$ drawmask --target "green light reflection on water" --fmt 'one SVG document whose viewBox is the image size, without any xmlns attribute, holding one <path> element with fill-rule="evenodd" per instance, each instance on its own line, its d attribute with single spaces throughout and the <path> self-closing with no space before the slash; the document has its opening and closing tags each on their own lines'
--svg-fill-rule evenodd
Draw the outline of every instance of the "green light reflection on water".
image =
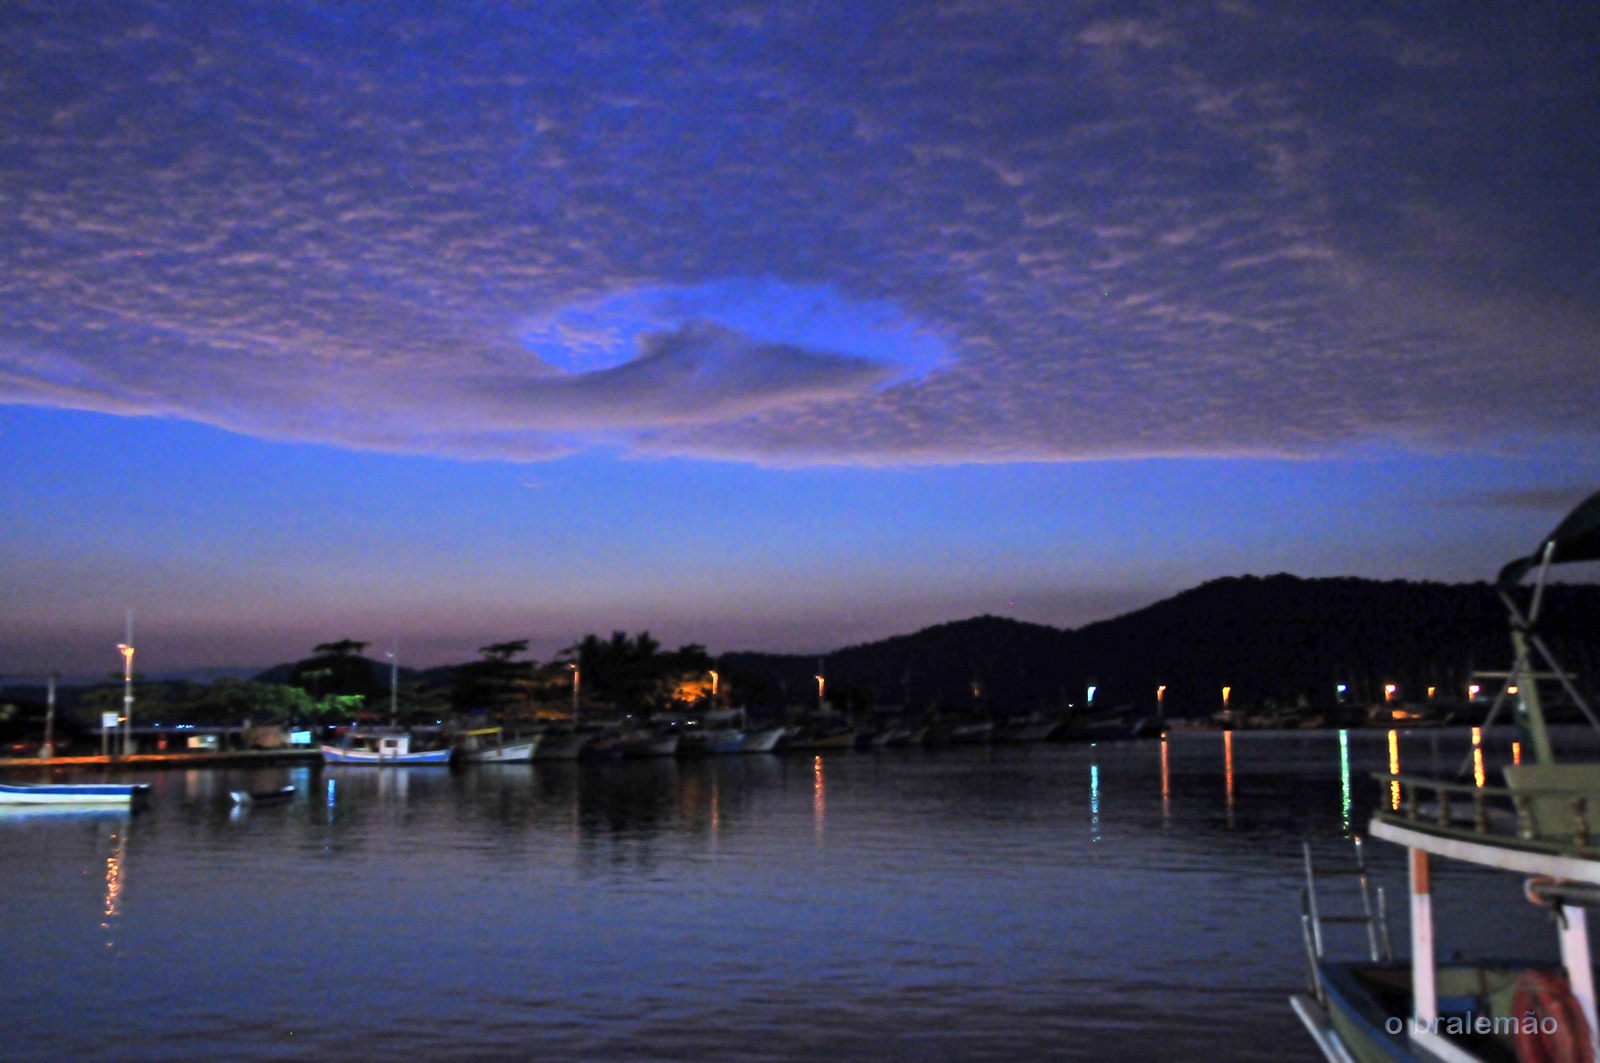
<svg viewBox="0 0 1600 1063">
<path fill-rule="evenodd" d="M 1341 765 L 1342 806 L 1342 824 L 1344 832 L 1349 833 L 1351 822 L 1351 811 L 1352 805 L 1348 731 L 1342 728 L 1339 733 Z"/>
</svg>

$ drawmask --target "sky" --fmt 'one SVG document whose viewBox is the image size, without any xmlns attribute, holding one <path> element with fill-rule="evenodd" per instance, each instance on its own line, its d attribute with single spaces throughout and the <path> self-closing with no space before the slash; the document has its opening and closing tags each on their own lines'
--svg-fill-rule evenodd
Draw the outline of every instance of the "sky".
<svg viewBox="0 0 1600 1063">
<path fill-rule="evenodd" d="M 1077 626 L 1222 575 L 1269 572 L 1449 580 L 1488 578 L 1600 482 L 1600 8 L 1574 4 L 1026 3 L 130 3 L 0 7 L 0 672 L 113 670 L 125 612 L 134 609 L 142 666 L 155 670 L 272 664 L 334 637 L 393 643 L 413 665 L 462 659 L 485 642 L 527 636 L 544 657 L 588 631 L 648 628 L 670 643 L 811 652 L 984 612 Z"/>
</svg>

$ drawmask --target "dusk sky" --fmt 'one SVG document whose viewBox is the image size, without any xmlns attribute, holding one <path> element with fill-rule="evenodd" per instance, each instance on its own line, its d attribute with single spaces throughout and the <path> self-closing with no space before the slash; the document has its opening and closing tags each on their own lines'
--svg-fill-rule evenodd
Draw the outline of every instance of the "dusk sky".
<svg viewBox="0 0 1600 1063">
<path fill-rule="evenodd" d="M 136 610 L 141 670 L 273 664 L 340 636 L 399 646 L 408 665 L 460 660 L 487 641 L 529 636 L 541 658 L 590 630 L 649 628 L 667 642 L 810 652 L 986 612 L 1071 626 L 1117 613 L 1216 576 L 1251 573 L 1483 580 L 1600 484 L 1600 9 L 1592 4 L 1004 3 L 206 3 L 5 4 L 0 33 L 0 671 L 112 672 L 125 609 Z"/>
</svg>

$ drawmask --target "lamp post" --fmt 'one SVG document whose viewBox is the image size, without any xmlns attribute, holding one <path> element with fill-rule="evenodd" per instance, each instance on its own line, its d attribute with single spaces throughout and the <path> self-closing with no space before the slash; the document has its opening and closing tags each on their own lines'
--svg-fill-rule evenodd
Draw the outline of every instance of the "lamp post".
<svg viewBox="0 0 1600 1063">
<path fill-rule="evenodd" d="M 127 614 L 126 629 L 126 642 L 117 646 L 124 659 L 123 734 L 123 756 L 128 756 L 132 753 L 131 721 L 133 706 L 133 697 L 132 680 L 134 655 L 132 610 Z"/>
<path fill-rule="evenodd" d="M 40 749 L 40 759 L 49 759 L 53 757 L 53 728 L 56 705 L 56 683 L 57 677 L 55 673 L 51 673 L 47 680 L 47 711 L 44 741 Z"/>
<path fill-rule="evenodd" d="M 711 678 L 711 697 L 713 709 L 715 707 L 719 684 L 719 673 L 712 669 L 709 673 Z"/>
<path fill-rule="evenodd" d="M 1164 720 L 1164 695 L 1167 685 L 1158 685 L 1156 694 L 1158 705 L 1158 717 Z"/>
<path fill-rule="evenodd" d="M 575 731 L 578 727 L 579 719 L 580 687 L 580 671 L 577 663 L 572 663 L 568 665 L 573 675 L 572 700 L 572 724 Z"/>
<path fill-rule="evenodd" d="M 818 692 L 818 708 L 820 712 L 823 707 L 825 691 L 825 677 L 819 674 L 814 677 L 816 679 Z"/>
</svg>

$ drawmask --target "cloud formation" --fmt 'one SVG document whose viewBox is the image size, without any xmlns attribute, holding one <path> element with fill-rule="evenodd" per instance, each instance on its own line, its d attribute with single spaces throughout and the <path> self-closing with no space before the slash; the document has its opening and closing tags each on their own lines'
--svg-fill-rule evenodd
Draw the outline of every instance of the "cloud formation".
<svg viewBox="0 0 1600 1063">
<path fill-rule="evenodd" d="M 783 463 L 1046 460 L 1157 454 L 1318 454 L 1376 440 L 1423 446 L 1491 445 L 1520 433 L 1600 433 L 1600 81 L 1590 49 L 1596 15 L 1554 3 L 1519 8 L 1515 19 L 1401 5 L 1147 4 L 1112 18 L 1094 4 L 853 4 L 848 15 L 782 4 L 711 4 L 603 13 L 592 5 L 219 4 L 6 5 L 0 27 L 0 400 L 190 418 L 258 435 L 425 453 L 533 459 L 592 444 Z M 636 293 L 692 293 L 653 301 L 644 321 Z"/>
</svg>

